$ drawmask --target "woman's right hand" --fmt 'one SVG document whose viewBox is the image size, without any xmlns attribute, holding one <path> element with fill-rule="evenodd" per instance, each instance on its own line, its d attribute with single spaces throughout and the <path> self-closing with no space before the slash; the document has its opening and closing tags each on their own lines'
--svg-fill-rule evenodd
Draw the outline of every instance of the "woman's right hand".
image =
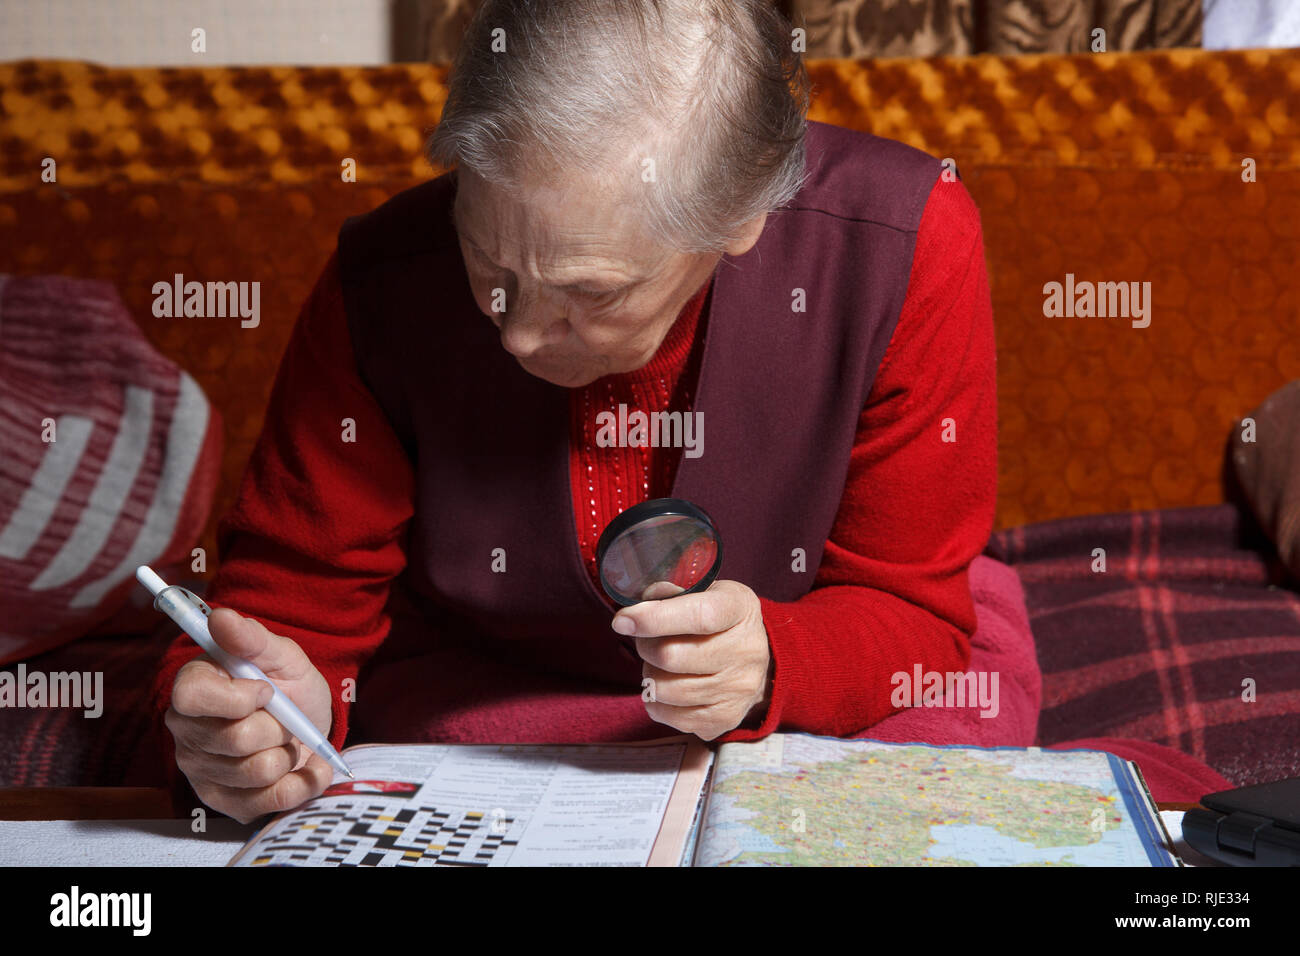
<svg viewBox="0 0 1300 956">
<path fill-rule="evenodd" d="M 205 653 L 182 667 L 177 674 L 165 722 L 175 741 L 176 762 L 201 800 L 211 808 L 246 824 L 266 814 L 290 809 L 321 794 L 334 777 L 331 766 L 287 731 L 264 707 L 273 694 L 271 688 L 262 680 L 232 678 Z M 328 684 L 296 642 L 268 631 L 261 623 L 227 608 L 216 608 L 207 619 L 212 638 L 223 649 L 256 665 L 327 737 L 332 723 L 331 696 Z"/>
</svg>

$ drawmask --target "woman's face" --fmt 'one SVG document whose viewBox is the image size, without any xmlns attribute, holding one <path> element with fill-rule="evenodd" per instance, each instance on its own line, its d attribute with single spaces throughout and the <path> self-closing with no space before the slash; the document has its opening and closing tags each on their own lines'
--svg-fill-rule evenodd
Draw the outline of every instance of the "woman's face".
<svg viewBox="0 0 1300 956">
<path fill-rule="evenodd" d="M 500 330 L 501 345 L 531 374 L 562 387 L 580 387 L 602 376 L 638 369 L 652 358 L 686 302 L 697 292 L 721 257 L 716 254 L 684 254 L 658 246 L 641 235 L 636 208 L 605 190 L 578 184 L 530 189 L 519 199 L 493 186 L 463 166 L 457 172 L 458 190 L 453 214 L 468 278 L 478 306 Z"/>
</svg>

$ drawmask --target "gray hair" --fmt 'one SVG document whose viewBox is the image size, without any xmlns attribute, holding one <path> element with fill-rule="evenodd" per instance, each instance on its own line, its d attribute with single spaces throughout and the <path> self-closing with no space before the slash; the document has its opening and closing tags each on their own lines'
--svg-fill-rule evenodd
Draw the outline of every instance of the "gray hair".
<svg viewBox="0 0 1300 956">
<path fill-rule="evenodd" d="M 512 192 L 539 178 L 580 169 L 611 188 L 611 199 L 629 195 L 628 182 L 643 187 L 643 223 L 649 236 L 682 252 L 722 252 L 750 221 L 791 201 L 805 179 L 805 121 L 811 87 L 801 54 L 793 48 L 791 25 L 769 0 L 484 0 L 468 27 L 452 69 L 442 118 L 426 144 L 426 155 L 435 167 L 464 166 L 494 185 Z M 642 183 L 645 158 L 654 160 L 654 181 Z"/>
</svg>

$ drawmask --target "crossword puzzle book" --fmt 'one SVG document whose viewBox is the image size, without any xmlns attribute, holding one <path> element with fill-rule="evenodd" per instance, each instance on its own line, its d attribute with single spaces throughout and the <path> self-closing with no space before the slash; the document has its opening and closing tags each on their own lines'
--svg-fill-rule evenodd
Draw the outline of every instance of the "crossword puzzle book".
<svg viewBox="0 0 1300 956">
<path fill-rule="evenodd" d="M 357 779 L 338 776 L 321 796 L 273 819 L 230 861 L 233 866 L 897 865 L 1041 865 L 1180 866 L 1136 765 L 1100 751 L 940 747 L 776 733 L 761 741 L 711 746 L 690 735 L 618 745 L 362 745 L 343 752 Z"/>
</svg>

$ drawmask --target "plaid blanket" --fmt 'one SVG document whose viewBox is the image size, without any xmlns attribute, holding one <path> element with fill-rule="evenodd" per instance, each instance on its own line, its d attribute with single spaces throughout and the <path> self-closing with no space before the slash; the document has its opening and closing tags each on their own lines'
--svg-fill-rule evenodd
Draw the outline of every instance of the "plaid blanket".
<svg viewBox="0 0 1300 956">
<path fill-rule="evenodd" d="M 1063 519 L 998 532 L 991 541 L 987 553 L 1013 566 L 1021 576 L 1042 672 L 1042 702 L 1037 743 L 1044 746 L 1090 737 L 1121 737 L 1164 744 L 1200 759 L 1238 785 L 1300 775 L 1300 594 L 1287 587 L 1270 545 L 1235 507 L 1221 506 Z M 164 785 L 156 742 L 148 739 L 148 687 L 175 629 L 163 619 L 151 635 L 88 637 L 27 661 L 28 669 L 48 672 L 103 670 L 104 714 L 95 720 L 65 709 L 8 710 L 0 713 L 0 786 Z M 1097 548 L 1104 549 L 1106 571 L 1092 571 Z"/>
<path fill-rule="evenodd" d="M 1043 693 L 1038 742 L 1044 746 L 1078 737 L 1127 737 L 1164 744 L 1204 761 L 1238 786 L 1300 775 L 1300 596 L 1252 519 L 1232 504 L 1072 518 L 1007 529 L 994 535 L 987 552 L 1013 566 L 1021 576 L 1041 669 Z"/>
<path fill-rule="evenodd" d="M 152 732 L 149 706 L 151 681 L 177 629 L 165 618 L 148 634 L 88 636 L 25 661 L 26 672 L 82 674 L 102 673 L 101 714 L 87 718 L 85 709 L 62 707 L 28 707 L 0 710 L 0 787 L 121 786 L 164 786 L 166 778 L 158 764 L 161 743 Z M 20 665 L 10 664 L 1 669 L 16 674 Z"/>
</svg>

